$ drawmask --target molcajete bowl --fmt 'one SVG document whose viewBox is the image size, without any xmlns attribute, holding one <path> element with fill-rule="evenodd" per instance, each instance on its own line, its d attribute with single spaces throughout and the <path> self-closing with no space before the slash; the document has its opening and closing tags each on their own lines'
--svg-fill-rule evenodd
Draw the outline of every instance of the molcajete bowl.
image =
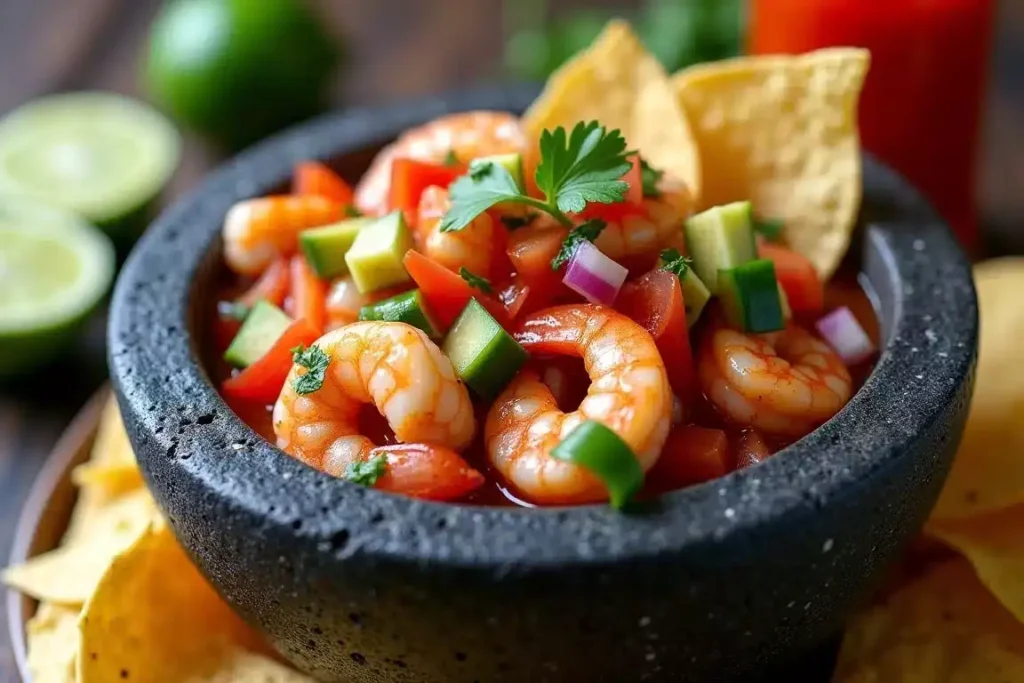
<svg viewBox="0 0 1024 683">
<path fill-rule="evenodd" d="M 944 226 L 913 190 L 878 162 L 865 158 L 862 230 L 853 254 L 878 298 L 884 351 L 861 392 L 830 422 L 762 464 L 666 496 L 626 515 L 603 505 L 535 510 L 434 504 L 399 497 L 330 478 L 290 458 L 247 427 L 221 400 L 204 368 L 203 345 L 221 261 L 220 231 L 224 214 L 235 201 L 283 188 L 297 159 L 326 158 L 353 181 L 380 145 L 409 127 L 450 111 L 482 108 L 522 110 L 534 92 L 499 90 L 428 99 L 411 105 L 361 110 L 325 117 L 264 143 L 234 160 L 160 218 L 136 248 L 117 283 L 109 334 L 110 367 L 123 416 L 149 485 L 183 545 L 221 594 L 298 667 L 325 681 L 413 681 L 424 683 L 519 681 L 720 681 L 753 677 L 833 635 L 922 523 L 935 501 L 960 436 L 972 389 L 978 315 L 969 265 Z"/>
</svg>

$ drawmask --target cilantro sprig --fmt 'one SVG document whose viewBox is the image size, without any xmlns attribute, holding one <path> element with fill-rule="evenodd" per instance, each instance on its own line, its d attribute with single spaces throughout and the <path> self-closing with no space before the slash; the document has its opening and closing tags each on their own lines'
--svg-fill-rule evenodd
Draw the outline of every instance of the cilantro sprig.
<svg viewBox="0 0 1024 683">
<path fill-rule="evenodd" d="M 478 216 L 500 202 L 519 203 L 549 214 L 565 226 L 572 228 L 574 223 L 567 214 L 581 212 L 588 202 L 615 203 L 623 201 L 629 185 L 620 178 L 631 168 L 627 159 L 626 142 L 619 130 L 608 131 L 596 121 L 578 123 L 569 134 L 563 127 L 542 131 L 540 142 L 540 160 L 535 173 L 536 186 L 544 195 L 543 199 L 528 196 L 504 167 L 489 161 L 471 162 L 468 174 L 460 177 L 450 187 L 451 208 L 441 221 L 440 230 L 445 232 L 462 230 Z"/>
<path fill-rule="evenodd" d="M 571 230 L 563 242 L 558 252 L 551 262 L 552 269 L 557 270 L 571 258 L 577 247 L 583 241 L 594 242 L 606 226 L 605 221 L 598 219 L 593 219 L 583 223 Z"/>
<path fill-rule="evenodd" d="M 650 166 L 646 160 L 641 159 L 641 179 L 643 196 L 647 198 L 660 198 L 663 192 L 657 187 L 664 175 L 664 171 Z"/>
<path fill-rule="evenodd" d="M 662 262 L 661 269 L 674 274 L 679 278 L 683 278 L 691 267 L 692 259 L 685 257 L 675 248 L 669 248 L 661 251 L 659 256 Z"/>
<path fill-rule="evenodd" d="M 476 275 L 464 267 L 461 267 L 459 273 L 462 279 L 471 286 L 486 294 L 489 294 L 493 292 L 493 288 L 489 280 L 481 276 Z"/>
<path fill-rule="evenodd" d="M 759 217 L 755 219 L 753 226 L 754 230 L 765 238 L 768 242 L 777 242 L 781 240 L 784 224 L 782 220 L 778 218 L 764 217 Z"/>
<path fill-rule="evenodd" d="M 293 379 L 293 389 L 300 395 L 310 394 L 320 389 L 325 381 L 326 370 L 330 361 L 330 356 L 314 344 L 307 348 L 301 344 L 291 349 L 294 363 L 306 368 L 307 372 Z"/>
<path fill-rule="evenodd" d="M 385 455 L 381 454 L 373 457 L 365 461 L 350 463 L 343 474 L 343 478 L 348 481 L 368 487 L 373 487 L 381 476 L 386 472 L 387 466 L 387 460 Z"/>
</svg>

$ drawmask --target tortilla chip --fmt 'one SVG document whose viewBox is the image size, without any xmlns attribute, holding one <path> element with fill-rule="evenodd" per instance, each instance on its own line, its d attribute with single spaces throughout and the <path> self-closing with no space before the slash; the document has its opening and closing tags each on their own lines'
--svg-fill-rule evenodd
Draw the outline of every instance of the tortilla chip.
<svg viewBox="0 0 1024 683">
<path fill-rule="evenodd" d="M 1005 607 L 1024 624 L 1024 505 L 970 519 L 928 524 L 927 533 L 945 542 L 963 554 L 973 566 L 980 580 Z"/>
<path fill-rule="evenodd" d="M 94 443 L 90 462 L 100 465 L 113 466 L 117 465 L 126 466 L 137 466 L 137 462 L 123 423 L 115 397 L 112 393 L 102 412 L 98 431 Z"/>
<path fill-rule="evenodd" d="M 974 267 L 981 325 L 975 389 L 963 438 L 951 471 L 932 517 L 937 520 L 965 518 L 1024 503 L 1024 432 L 1020 424 L 1024 411 L 1024 374 L 1020 366 L 1020 341 L 1024 336 L 1024 309 L 1019 302 L 1024 286 L 1024 258 L 1014 257 L 981 262 Z"/>
<path fill-rule="evenodd" d="M 77 606 L 85 602 L 116 555 L 129 546 L 157 516 L 156 506 L 147 490 L 141 489 L 108 506 L 98 509 L 87 530 L 77 541 L 33 558 L 24 564 L 8 568 L 2 575 L 3 581 L 18 590 L 35 598 L 64 605 Z"/>
<path fill-rule="evenodd" d="M 135 542 L 113 561 L 83 609 L 80 624 L 81 635 L 78 674 L 80 683 L 120 683 L 125 680 L 143 680 L 147 683 L 192 683 L 249 679 L 224 677 L 223 672 L 237 666 L 238 650 L 259 648 L 260 640 L 222 600 L 191 563 L 166 524 L 156 523 L 147 528 Z"/>
<path fill-rule="evenodd" d="M 188 679 L 190 683 L 236 683 L 244 681 L 248 682 L 271 683 L 316 683 L 314 679 L 270 658 L 260 654 L 241 650 L 235 650 L 221 664 L 218 670 L 200 679 Z"/>
<path fill-rule="evenodd" d="M 923 577 L 890 596 L 884 604 L 870 609 L 852 620 L 845 635 L 833 683 L 974 683 L 1024 680 L 1024 627 L 985 590 L 968 564 L 962 560 L 955 560 L 934 568 Z"/>
<path fill-rule="evenodd" d="M 100 490 L 104 493 L 106 498 L 113 498 L 144 486 L 144 480 L 138 467 L 133 463 L 127 464 L 121 463 L 109 464 L 90 461 L 75 468 L 72 473 L 72 480 L 78 486 L 84 488 L 92 488 Z"/>
<path fill-rule="evenodd" d="M 75 659 L 78 647 L 78 626 L 79 610 L 44 602 L 39 607 L 36 613 L 29 621 L 26 628 L 28 668 L 34 683 L 75 683 Z"/>
<path fill-rule="evenodd" d="M 696 137 L 702 164 L 703 186 L 698 202 L 704 208 L 741 200 L 751 200 L 758 215 L 783 220 L 783 242 L 808 257 L 823 277 L 830 277 L 846 253 L 855 224 L 861 200 L 861 164 L 857 117 L 858 101 L 869 63 L 869 53 L 863 49 L 839 48 L 816 51 L 800 56 L 747 57 L 699 65 L 675 74 L 673 84 Z"/>
<path fill-rule="evenodd" d="M 595 120 L 610 129 L 620 129 L 629 147 L 638 150 L 651 165 L 684 182 L 695 197 L 701 193 L 701 166 L 693 133 L 680 107 L 669 79 L 659 61 L 646 50 L 627 22 L 613 19 L 586 50 L 569 60 L 550 76 L 542 93 L 523 116 L 523 125 L 529 139 L 539 139 L 542 130 L 562 126 L 569 130 L 579 122 Z"/>
</svg>

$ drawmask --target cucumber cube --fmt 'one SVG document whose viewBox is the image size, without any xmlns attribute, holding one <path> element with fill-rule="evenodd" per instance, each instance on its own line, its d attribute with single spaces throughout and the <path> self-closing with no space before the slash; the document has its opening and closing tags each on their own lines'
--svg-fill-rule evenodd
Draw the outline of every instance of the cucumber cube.
<svg viewBox="0 0 1024 683">
<path fill-rule="evenodd" d="M 718 270 L 719 293 L 729 324 L 744 332 L 751 333 L 769 332 L 782 329 L 786 325 L 779 293 L 780 289 L 775 274 L 773 261 L 766 259 L 760 259 L 729 269 Z"/>
<path fill-rule="evenodd" d="M 403 258 L 406 252 L 413 247 L 413 241 L 401 211 L 395 211 L 361 227 L 344 258 L 356 287 L 360 293 L 367 293 L 409 281 L 409 276 L 403 265 Z"/>
<path fill-rule="evenodd" d="M 415 289 L 375 303 L 364 306 L 359 311 L 359 320 L 371 320 L 400 322 L 408 324 L 418 328 L 425 332 L 431 339 L 441 339 L 440 327 L 428 310 L 419 289 Z"/>
<path fill-rule="evenodd" d="M 261 300 L 256 303 L 246 317 L 241 327 L 224 353 L 224 360 L 237 367 L 243 368 L 253 363 L 267 353 L 281 335 L 292 323 L 292 319 L 276 306 Z"/>
<path fill-rule="evenodd" d="M 486 400 L 493 400 L 513 378 L 528 358 L 528 353 L 502 327 L 476 299 L 471 299 L 454 323 L 444 342 L 442 350 L 451 361 L 457 374 L 473 391 Z"/>
<path fill-rule="evenodd" d="M 359 231 L 375 219 L 369 218 L 351 218 L 334 224 L 302 231 L 299 235 L 299 244 L 308 262 L 319 278 L 330 278 L 347 274 L 349 269 L 344 257 L 354 242 Z"/>
<path fill-rule="evenodd" d="M 714 207 L 688 219 L 685 225 L 685 235 L 688 249 L 694 261 L 693 266 L 700 278 L 713 295 L 718 293 L 718 271 L 735 267 L 758 258 L 753 225 L 753 216 L 750 202 L 744 201 Z"/>
</svg>

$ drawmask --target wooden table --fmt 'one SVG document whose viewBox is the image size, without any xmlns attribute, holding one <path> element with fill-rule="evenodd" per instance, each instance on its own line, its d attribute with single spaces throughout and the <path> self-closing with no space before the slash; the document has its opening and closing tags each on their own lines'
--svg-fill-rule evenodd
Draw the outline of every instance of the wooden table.
<svg viewBox="0 0 1024 683">
<path fill-rule="evenodd" d="M 495 77 L 500 46 L 501 24 L 498 0 L 316 0 L 338 34 L 347 36 L 357 68 L 339 76 L 335 94 L 337 102 L 370 103 L 417 95 Z M 139 56 L 144 49 L 146 30 L 161 0 L 0 0 L 0 114 L 30 97 L 62 89 L 99 88 L 137 95 L 136 75 Z M 105 315 L 101 312 L 92 321 L 81 342 L 57 367 L 0 387 L 0 564 L 4 563 L 23 498 L 63 427 L 105 377 L 104 340 Z M 1024 136 L 1016 134 L 1024 117 L 1024 87 L 1012 75 L 1024 62 L 1015 45 L 1024 44 L 1024 0 L 1004 0 L 990 124 L 983 197 L 992 234 L 1001 244 L 1023 245 L 1015 227 L 1024 215 Z M 187 139 L 183 163 L 167 194 L 170 200 L 190 188 L 220 157 L 197 139 Z M 0 616 L 0 683 L 17 683 L 6 628 Z M 631 5 L 636 3 L 606 0 L 599 5 Z M 564 5 L 578 5 L 584 2 L 560 2 Z"/>
</svg>

